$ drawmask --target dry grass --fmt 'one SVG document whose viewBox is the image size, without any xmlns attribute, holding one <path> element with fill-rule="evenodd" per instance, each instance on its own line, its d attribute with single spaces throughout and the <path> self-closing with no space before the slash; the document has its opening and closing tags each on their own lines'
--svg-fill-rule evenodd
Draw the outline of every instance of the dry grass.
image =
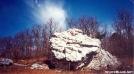
<svg viewBox="0 0 134 74">
<path fill-rule="evenodd" d="M 84 69 L 86 70 L 82 70 L 70 71 L 66 71 L 56 72 L 56 71 L 55 67 L 54 69 L 45 70 L 47 69 L 30 69 L 31 64 L 36 63 L 40 63 L 40 64 L 44 63 L 45 59 L 46 60 L 48 59 L 43 57 L 38 59 L 32 58 L 34 59 L 28 59 L 22 60 L 22 59 L 17 62 L 18 63 L 29 65 L 26 67 L 18 66 L 14 65 L 8 66 L 2 67 L 4 66 L 0 66 L 0 74 L 99 74 L 97 73 L 101 74 L 105 74 L 105 70 L 97 71 L 91 71 Z M 124 59 L 120 58 L 119 60 L 123 61 L 122 60 L 125 62 L 124 65 L 120 66 L 120 68 L 125 68 L 121 70 L 123 70 L 127 68 L 129 66 L 134 66 L 134 63 L 133 58 L 126 58 Z M 120 70 L 119 67 L 118 69 L 114 69 L 116 70 Z M 109 70 L 108 68 L 107 70 Z M 131 70 L 133 70 L 132 68 Z"/>
<path fill-rule="evenodd" d="M 23 64 L 31 64 L 37 62 L 43 61 L 49 59 L 46 57 L 40 57 L 42 58 L 37 58 L 25 59 L 26 60 L 22 59 L 16 61 L 16 60 L 13 61 Z"/>
</svg>

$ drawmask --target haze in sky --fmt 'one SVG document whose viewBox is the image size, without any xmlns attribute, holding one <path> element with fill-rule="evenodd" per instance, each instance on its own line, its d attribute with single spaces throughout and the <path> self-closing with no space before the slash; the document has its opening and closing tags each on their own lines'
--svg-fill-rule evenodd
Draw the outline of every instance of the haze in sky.
<svg viewBox="0 0 134 74">
<path fill-rule="evenodd" d="M 13 36 L 17 33 L 27 28 L 29 28 L 33 26 L 34 25 L 39 25 L 37 24 L 43 25 L 51 18 L 55 19 L 54 20 L 54 21 L 59 22 L 59 27 L 67 28 L 66 27 L 66 18 L 77 18 L 84 15 L 91 16 L 92 16 L 98 19 L 101 23 L 102 24 L 110 25 L 112 22 L 115 17 L 116 19 L 116 10 L 125 9 L 126 9 L 131 12 L 134 13 L 134 1 L 132 0 L 0 0 L 0 36 L 2 37 L 9 36 Z"/>
</svg>

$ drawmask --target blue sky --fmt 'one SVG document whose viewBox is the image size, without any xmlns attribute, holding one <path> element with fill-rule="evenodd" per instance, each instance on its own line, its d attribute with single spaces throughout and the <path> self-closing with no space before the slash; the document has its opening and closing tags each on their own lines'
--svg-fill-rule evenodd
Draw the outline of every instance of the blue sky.
<svg viewBox="0 0 134 74">
<path fill-rule="evenodd" d="M 88 15 L 96 17 L 102 24 L 106 24 L 107 25 L 111 24 L 113 20 L 116 16 L 116 9 L 126 9 L 133 13 L 134 13 L 134 3 L 133 5 L 134 0 L 0 0 L 0 36 L 4 37 L 7 36 L 13 36 L 17 33 L 27 28 L 29 28 L 37 24 L 42 24 L 42 25 L 50 18 L 54 18 L 55 20 L 55 21 L 59 22 L 59 26 L 65 28 L 66 22 L 66 18 L 77 18 L 84 15 Z"/>
</svg>

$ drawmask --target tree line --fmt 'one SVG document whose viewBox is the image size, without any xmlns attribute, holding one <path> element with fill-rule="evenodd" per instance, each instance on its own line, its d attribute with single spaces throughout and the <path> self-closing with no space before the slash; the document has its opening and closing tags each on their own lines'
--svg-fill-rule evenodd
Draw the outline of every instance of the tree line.
<svg viewBox="0 0 134 74">
<path fill-rule="evenodd" d="M 102 43 L 102 48 L 106 50 L 119 57 L 131 57 L 133 56 L 134 42 L 134 19 L 132 13 L 126 10 L 120 10 L 118 11 L 117 12 L 117 16 L 113 22 L 112 26 L 114 33 L 108 32 L 109 31 L 105 28 L 109 28 L 105 26 L 101 31 L 99 28 L 101 24 L 97 19 L 92 16 L 83 16 L 77 19 L 71 18 L 72 19 L 67 19 L 67 27 L 70 28 L 77 28 L 82 30 L 84 34 L 86 34 L 91 37 L 100 39 Z M 27 29 L 24 30 L 16 34 L 15 36 L 11 37 L 0 37 L 0 57 L 4 57 L 16 59 L 24 59 L 33 58 L 37 58 L 45 56 L 48 57 L 50 54 L 50 45 L 49 40 L 54 32 L 57 32 L 62 30 L 62 28 L 58 28 L 58 23 L 53 21 L 55 20 L 51 18 L 46 24 L 42 25 L 36 25 L 31 28 Z"/>
<path fill-rule="evenodd" d="M 44 56 L 48 56 L 49 54 L 50 49 L 49 49 L 50 47 L 49 40 L 53 33 L 56 31 L 58 23 L 57 25 L 53 20 L 54 19 L 49 19 L 49 21 L 44 25 L 36 25 L 29 29 L 26 29 L 18 33 L 13 37 L 8 36 L 10 37 L 8 37 L 0 38 L 0 52 L 1 52 L 0 56 L 3 57 L 18 59 L 34 58 L 36 57 L 36 58 Z"/>
</svg>

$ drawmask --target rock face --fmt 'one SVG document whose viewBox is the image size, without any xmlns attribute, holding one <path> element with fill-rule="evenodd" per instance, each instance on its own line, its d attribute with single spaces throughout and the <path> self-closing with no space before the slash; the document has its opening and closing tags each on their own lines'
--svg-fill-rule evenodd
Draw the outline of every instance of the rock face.
<svg viewBox="0 0 134 74">
<path fill-rule="evenodd" d="M 101 48 L 101 43 L 99 39 L 92 38 L 87 36 L 88 35 L 83 35 L 82 31 L 78 29 L 73 28 L 71 29 L 70 29 L 66 31 L 60 32 L 62 33 L 57 33 L 53 34 L 52 38 L 50 39 L 51 47 L 51 62 L 55 67 L 66 70 L 73 69 L 90 68 L 88 69 L 101 70 L 99 69 L 104 68 L 108 66 L 113 67 L 111 66 L 116 67 L 120 64 L 119 63 L 116 58 L 117 57 L 112 56 L 109 52 L 104 50 L 104 49 Z"/>
<path fill-rule="evenodd" d="M 0 65 L 9 65 L 13 64 L 13 61 L 11 59 L 5 58 L 0 58 Z"/>
</svg>

